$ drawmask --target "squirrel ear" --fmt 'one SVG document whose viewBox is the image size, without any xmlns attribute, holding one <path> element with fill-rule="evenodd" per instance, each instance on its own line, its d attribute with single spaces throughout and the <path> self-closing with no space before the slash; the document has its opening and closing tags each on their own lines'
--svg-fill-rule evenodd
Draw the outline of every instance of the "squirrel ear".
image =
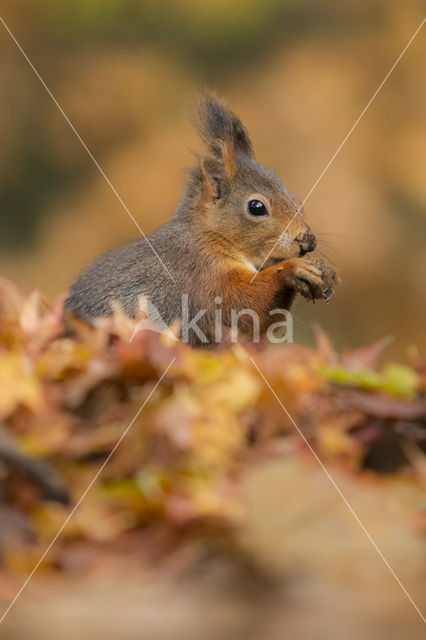
<svg viewBox="0 0 426 640">
<path fill-rule="evenodd" d="M 220 100 L 211 92 L 206 92 L 202 97 L 198 104 L 194 119 L 196 127 L 203 141 L 208 147 L 220 141 L 231 145 L 232 154 L 237 153 L 245 155 L 254 159 L 254 153 L 251 141 L 247 130 L 240 119 L 224 102 Z"/>
<path fill-rule="evenodd" d="M 225 181 L 232 178 L 236 169 L 236 165 L 234 151 L 232 142 L 220 140 L 215 140 L 210 145 L 210 153 L 201 159 L 200 164 L 202 188 L 205 197 L 214 201 L 220 198 L 222 193 L 222 186 Z"/>
<path fill-rule="evenodd" d="M 217 159 L 212 156 L 208 156 L 201 159 L 200 164 L 201 182 L 201 186 L 203 198 L 208 201 L 217 201 L 221 196 L 221 184 L 224 178 L 223 167 Z"/>
<path fill-rule="evenodd" d="M 236 169 L 236 163 L 234 149 L 234 145 L 232 140 L 216 140 L 211 143 L 210 147 L 213 152 L 213 154 L 217 157 L 223 168 L 224 177 L 231 179 L 235 173 Z"/>
</svg>

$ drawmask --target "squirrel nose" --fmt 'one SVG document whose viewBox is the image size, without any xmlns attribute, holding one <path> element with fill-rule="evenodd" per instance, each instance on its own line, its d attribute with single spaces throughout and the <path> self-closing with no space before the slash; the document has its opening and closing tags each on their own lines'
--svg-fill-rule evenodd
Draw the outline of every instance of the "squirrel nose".
<svg viewBox="0 0 426 640">
<path fill-rule="evenodd" d="M 316 240 L 315 236 L 311 233 L 305 233 L 302 237 L 298 238 L 300 245 L 300 256 L 304 256 L 306 253 L 314 251 L 316 247 Z"/>
</svg>

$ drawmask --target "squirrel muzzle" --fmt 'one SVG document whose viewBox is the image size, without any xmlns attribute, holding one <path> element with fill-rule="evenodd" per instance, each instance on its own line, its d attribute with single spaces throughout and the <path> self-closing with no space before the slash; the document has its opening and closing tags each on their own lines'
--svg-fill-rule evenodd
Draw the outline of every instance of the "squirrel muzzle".
<svg viewBox="0 0 426 640">
<path fill-rule="evenodd" d="M 301 257 L 310 252 L 314 251 L 317 245 L 316 238 L 312 233 L 308 232 L 296 238 L 296 240 L 299 244 L 300 248 L 300 252 L 299 254 Z"/>
</svg>

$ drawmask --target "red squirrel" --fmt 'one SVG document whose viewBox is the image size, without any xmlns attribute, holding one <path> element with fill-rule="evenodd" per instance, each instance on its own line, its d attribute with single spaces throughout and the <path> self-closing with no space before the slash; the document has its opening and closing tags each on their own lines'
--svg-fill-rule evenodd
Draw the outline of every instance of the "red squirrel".
<svg viewBox="0 0 426 640">
<path fill-rule="evenodd" d="M 252 315 L 241 313 L 238 329 L 243 336 L 251 337 L 253 314 L 257 314 L 261 335 L 278 319 L 269 312 L 277 308 L 289 310 L 298 292 L 310 300 L 330 298 L 339 280 L 336 270 L 322 259 L 315 259 L 306 255 L 316 249 L 316 239 L 306 221 L 301 202 L 282 182 L 277 174 L 258 163 L 246 128 L 236 114 L 212 93 L 206 93 L 198 104 L 197 128 L 203 143 L 203 150 L 190 172 L 184 196 L 171 219 L 146 239 L 141 238 L 103 254 L 91 263 L 72 286 L 66 305 L 67 311 L 90 321 L 112 313 L 110 301 L 117 300 L 128 315 L 135 317 L 141 298 L 147 299 L 167 326 L 176 320 L 182 320 L 182 299 L 186 301 L 189 317 L 197 316 L 198 329 L 185 338 L 193 345 L 217 342 L 217 309 L 220 302 L 220 322 L 225 327 L 231 327 L 237 313 L 252 309 Z"/>
</svg>

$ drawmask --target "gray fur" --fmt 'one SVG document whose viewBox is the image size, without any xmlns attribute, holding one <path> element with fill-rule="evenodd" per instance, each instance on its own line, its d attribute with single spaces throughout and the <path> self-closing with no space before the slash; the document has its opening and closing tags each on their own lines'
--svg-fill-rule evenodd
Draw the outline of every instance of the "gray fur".
<svg viewBox="0 0 426 640">
<path fill-rule="evenodd" d="M 93 261 L 71 288 L 71 293 L 66 302 L 66 308 L 74 314 L 89 321 L 101 316 L 110 315 L 112 311 L 109 303 L 113 300 L 117 300 L 128 315 L 135 316 L 140 295 L 144 295 L 153 301 L 163 320 L 167 324 L 180 317 L 181 297 L 183 290 L 182 273 L 192 274 L 191 281 L 195 276 L 195 262 L 192 258 L 194 239 L 186 223 L 174 218 L 149 237 L 150 242 L 167 267 L 174 279 L 174 283 L 146 240 L 142 238 L 107 252 Z"/>
</svg>

